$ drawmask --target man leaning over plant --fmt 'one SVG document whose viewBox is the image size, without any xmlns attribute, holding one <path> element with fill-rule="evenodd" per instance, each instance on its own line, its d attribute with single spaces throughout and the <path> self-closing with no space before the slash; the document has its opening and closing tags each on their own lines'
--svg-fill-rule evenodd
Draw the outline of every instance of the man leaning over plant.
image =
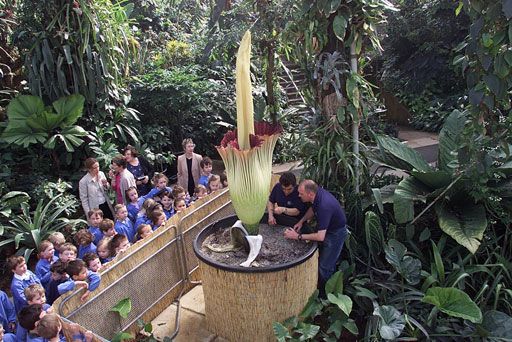
<svg viewBox="0 0 512 342">
<path fill-rule="evenodd" d="M 277 224 L 288 226 L 293 226 L 306 211 L 307 208 L 304 202 L 301 201 L 297 189 L 297 184 L 295 175 L 291 172 L 284 172 L 280 177 L 279 182 L 273 187 L 267 204 L 268 216 L 268 224 L 273 225 Z"/>
<path fill-rule="evenodd" d="M 340 255 L 347 235 L 346 220 L 344 211 L 337 199 L 328 191 L 320 187 L 312 180 L 306 179 L 299 184 L 298 190 L 299 196 L 303 202 L 312 203 L 312 205 L 298 222 L 290 229 L 285 230 L 284 235 L 287 239 L 306 240 L 310 240 L 322 242 L 320 249 L 319 262 L 319 282 L 318 286 L 322 294 L 326 282 L 336 270 L 336 263 Z M 317 232 L 301 234 L 303 223 L 309 220 L 315 216 L 317 221 Z"/>
</svg>

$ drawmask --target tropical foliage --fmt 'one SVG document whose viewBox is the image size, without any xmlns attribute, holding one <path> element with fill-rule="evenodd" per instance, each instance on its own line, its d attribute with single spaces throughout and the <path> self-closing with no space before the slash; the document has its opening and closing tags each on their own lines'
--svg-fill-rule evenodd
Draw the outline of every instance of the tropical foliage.
<svg viewBox="0 0 512 342">
<path fill-rule="evenodd" d="M 399 171 L 405 176 L 382 186 L 364 189 L 366 194 L 356 211 L 365 222 L 354 226 L 345 246 L 347 261 L 342 262 L 339 268 L 343 273 L 343 293 L 353 301 L 351 317 L 365 317 L 359 325 L 360 338 L 366 340 L 423 339 L 427 340 L 460 339 L 481 339 L 500 340 L 510 338 L 506 331 L 512 322 L 512 308 L 508 303 L 512 284 L 510 259 L 512 252 L 509 242 L 510 208 L 510 141 L 506 132 L 510 131 L 508 88 L 509 74 L 506 70 L 506 56 L 509 46 L 508 19 L 512 12 L 509 2 L 462 1 L 452 12 L 453 19 L 465 9 L 471 21 L 469 35 L 458 51 L 464 54 L 454 58 L 467 77 L 469 106 L 467 110 L 456 110 L 447 115 L 439 136 L 438 165 L 429 165 L 418 153 L 401 142 L 379 133 L 373 136 L 377 145 L 370 155 L 372 160 Z M 315 148 L 308 148 L 306 158 L 319 161 L 314 175 L 331 189 L 335 183 L 328 181 L 337 170 L 343 169 L 338 162 L 348 152 L 331 133 L 336 125 L 330 122 L 329 129 L 312 136 Z M 332 87 L 340 86 L 345 67 L 334 53 L 321 55 L 318 50 L 318 69 L 329 73 L 319 71 L 318 83 Z M 315 326 L 314 336 L 328 340 L 332 328 L 326 308 L 305 321 Z M 304 339 L 304 333 L 311 331 L 309 326 L 287 324 L 275 330 L 277 337 L 286 340 Z M 357 202 L 353 197 L 345 196 L 345 207 L 350 214 Z M 419 6 L 419 2 L 402 2 L 414 7 L 418 14 L 430 6 Z M 443 59 L 452 58 L 448 52 Z M 367 101 L 368 92 L 361 97 Z M 350 225 L 359 222 L 349 219 Z M 332 157 L 335 150 L 339 158 Z M 452 69 L 446 63 L 443 68 Z"/>
<path fill-rule="evenodd" d="M 181 142 L 184 138 L 193 137 L 197 150 L 206 155 L 215 156 L 214 147 L 211 141 L 217 141 L 227 127 L 232 127 L 235 119 L 234 86 L 234 81 L 232 77 L 226 77 L 222 69 L 209 77 L 203 74 L 205 70 L 195 66 L 175 67 L 171 70 L 158 70 L 139 77 L 132 85 L 132 100 L 130 105 L 144 113 L 140 123 L 140 130 L 142 139 L 159 152 L 165 151 L 182 152 Z"/>
<path fill-rule="evenodd" d="M 454 49 L 465 37 L 470 24 L 468 16 L 464 13 L 454 17 L 454 12 L 457 7 L 457 2 L 449 0 L 401 0 L 396 2 L 401 11 L 389 13 L 388 23 L 385 28 L 386 34 L 382 42 L 384 52 L 370 63 L 376 67 L 381 85 L 397 96 L 408 108 L 411 114 L 410 122 L 413 127 L 422 130 L 439 132 L 446 117 L 463 103 L 465 84 L 457 69 L 450 63 L 455 55 Z"/>
<path fill-rule="evenodd" d="M 432 167 L 414 150 L 391 138 L 384 136 L 377 136 L 380 150 L 375 154 L 375 160 L 383 164 L 411 174 L 397 185 L 392 196 L 389 201 L 393 203 L 394 215 L 398 224 L 402 224 L 410 222 L 414 224 L 425 211 L 415 217 L 414 202 L 419 201 L 427 204 L 427 209 L 433 206 L 438 218 L 438 223 L 442 230 L 468 249 L 472 254 L 476 252 L 489 222 L 485 207 L 496 207 L 495 198 L 480 199 L 471 195 L 474 187 L 457 157 L 462 144 L 464 126 L 467 120 L 467 113 L 455 111 L 448 117 L 440 134 L 439 141 L 438 170 Z M 511 159 L 505 155 L 497 155 L 490 163 L 497 166 L 494 173 L 497 177 L 489 180 L 488 184 L 480 183 L 480 186 L 485 186 L 497 197 L 501 199 L 500 205 L 505 207 L 499 211 L 505 213 L 512 200 L 506 186 L 511 180 L 498 175 L 509 174 L 511 170 L 509 166 Z M 511 219 L 507 217 L 506 222 Z"/>
<path fill-rule="evenodd" d="M 26 256 L 52 231 L 74 229 L 78 203 L 68 184 L 80 177 L 82 160 L 95 155 L 104 170 L 125 143 L 132 143 L 162 171 L 169 168 L 173 152 L 181 151 L 181 139 L 192 136 L 201 154 L 216 157 L 214 144 L 235 123 L 234 55 L 242 34 L 249 28 L 255 35 L 250 77 L 254 86 L 255 116 L 280 123 L 285 130 L 277 147 L 277 160 L 303 159 L 305 174 L 337 195 L 345 206 L 350 230 L 339 271 L 328 283 L 326 299 L 314 294 L 301 315 L 273 326 L 279 340 L 341 340 L 355 335 L 362 340 L 438 340 L 463 339 L 512 340 L 511 216 L 512 206 L 510 115 L 512 1 L 469 0 L 409 0 L 235 1 L 136 0 L 122 1 L 58 1 L 0 0 L 0 134 L 4 143 L 0 145 L 0 246 L 6 251 L 15 247 Z M 415 126 L 439 132 L 438 164 L 430 166 L 418 153 L 389 136 L 381 117 L 383 109 L 376 96 L 381 83 L 409 106 Z M 310 112 L 288 107 L 280 76 L 291 72 L 294 64 L 306 75 L 305 85 L 293 84 Z M 381 177 L 373 173 L 375 161 L 401 172 Z"/>
<path fill-rule="evenodd" d="M 43 199 L 39 200 L 34 211 L 31 211 L 29 204 L 25 202 L 20 203 L 21 212 L 17 215 L 9 219 L 5 224 L 0 222 L 0 231 L 2 238 L 0 244 L 0 248 L 14 242 L 18 255 L 24 255 L 27 259 L 33 251 L 37 249 L 42 240 L 46 239 L 53 231 L 60 231 L 67 227 L 71 229 L 75 228 L 78 224 L 87 224 L 86 221 L 79 219 L 69 219 L 62 216 L 66 210 L 68 205 L 73 205 L 73 200 L 59 201 L 61 195 L 59 194 L 49 201 L 45 203 Z M 9 196 L 9 193 L 3 196 Z"/>
</svg>

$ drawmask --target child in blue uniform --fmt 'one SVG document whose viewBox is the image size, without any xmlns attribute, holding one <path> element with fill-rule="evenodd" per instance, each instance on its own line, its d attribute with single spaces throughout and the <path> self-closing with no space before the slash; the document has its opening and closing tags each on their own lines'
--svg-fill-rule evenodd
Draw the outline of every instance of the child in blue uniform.
<svg viewBox="0 0 512 342">
<path fill-rule="evenodd" d="M 0 341 L 5 342 L 16 342 L 17 340 L 15 335 L 11 333 L 6 333 L 2 324 L 0 324 Z"/>
<path fill-rule="evenodd" d="M 51 276 L 50 267 L 52 263 L 58 259 L 54 254 L 55 250 L 53 244 L 47 240 L 42 240 L 39 246 L 39 252 L 38 254 L 39 260 L 36 265 L 35 272 L 36 276 L 40 279 L 42 285 L 45 286 L 49 281 Z"/>
<path fill-rule="evenodd" d="M 169 181 L 166 175 L 162 173 L 155 173 L 154 178 L 153 176 L 152 183 L 154 184 L 155 188 L 154 187 L 150 193 L 154 194 L 150 197 L 146 197 L 148 198 L 152 198 L 156 200 L 156 201 L 160 201 L 160 196 L 159 194 L 163 193 L 165 191 L 171 192 L 172 190 L 171 188 L 167 186 Z"/>
<path fill-rule="evenodd" d="M 137 232 L 137 240 L 140 240 L 146 238 L 151 235 L 153 231 L 151 225 L 147 224 L 142 224 L 138 227 Z"/>
<path fill-rule="evenodd" d="M 147 199 L 142 206 L 142 207 L 137 216 L 136 222 L 135 223 L 135 227 L 139 227 L 142 224 L 151 224 L 151 219 L 149 218 L 152 211 L 156 209 L 161 207 L 161 204 L 157 203 L 155 200 L 151 199 Z"/>
<path fill-rule="evenodd" d="M 194 194 L 192 200 L 193 201 L 195 201 L 204 197 L 207 195 L 208 195 L 208 191 L 205 185 L 200 184 L 196 186 L 194 190 Z"/>
<path fill-rule="evenodd" d="M 164 224 L 166 220 L 166 216 L 163 210 L 159 209 L 157 209 L 151 213 L 152 227 L 153 231 L 157 229 Z"/>
<path fill-rule="evenodd" d="M 222 183 L 221 185 L 220 177 L 217 175 L 212 175 L 209 180 L 207 184 L 207 188 L 209 192 L 210 193 L 214 192 L 222 188 Z"/>
<path fill-rule="evenodd" d="M 34 304 L 23 307 L 18 314 L 18 319 L 20 328 L 16 335 L 17 341 L 38 341 L 38 337 L 36 329 L 36 323 L 47 313 L 43 310 L 43 306 L 40 304 Z"/>
<path fill-rule="evenodd" d="M 62 260 L 58 260 L 52 264 L 50 268 L 51 274 L 51 278 L 49 282 L 45 288 L 46 299 L 48 304 L 52 306 L 53 302 L 61 295 L 58 292 L 58 286 L 67 280 L 68 276 L 66 272 L 66 264 L 61 261 Z"/>
<path fill-rule="evenodd" d="M 85 254 L 82 260 L 84 261 L 87 267 L 90 271 L 98 273 L 100 270 L 102 266 L 101 262 L 98 255 L 95 253 L 89 253 Z"/>
<path fill-rule="evenodd" d="M 111 256 L 110 258 L 110 253 L 109 246 L 111 238 L 107 237 L 106 237 L 101 240 L 100 241 L 97 246 L 97 253 L 99 257 L 102 264 L 106 263 L 112 260 Z"/>
<path fill-rule="evenodd" d="M 110 256 L 114 258 L 115 257 L 119 254 L 124 252 L 130 247 L 130 243 L 128 239 L 125 235 L 121 234 L 118 234 L 111 239 L 109 244 Z"/>
<path fill-rule="evenodd" d="M 134 224 L 138 214 L 142 207 L 144 202 L 148 199 L 152 199 L 156 195 L 163 191 L 158 188 L 154 188 L 147 194 L 143 196 L 139 197 L 135 185 L 126 190 L 126 196 L 129 200 L 129 204 L 126 207 L 128 211 L 128 217 Z M 169 187 L 165 189 L 170 189 Z M 166 191 L 168 190 L 163 190 Z"/>
<path fill-rule="evenodd" d="M 16 312 L 18 312 L 27 305 L 26 296 L 25 298 L 24 289 L 30 285 L 36 283 L 41 284 L 40 281 L 35 274 L 28 270 L 24 257 L 20 256 L 12 256 L 8 258 L 7 264 L 9 268 L 14 274 L 11 285 L 11 292 L 13 297 L 14 305 Z"/>
<path fill-rule="evenodd" d="M 43 306 L 43 310 L 47 312 L 49 312 L 53 311 L 53 310 L 49 304 L 47 304 L 45 292 L 45 289 L 39 284 L 33 284 L 29 286 L 24 290 L 24 291 L 28 305 L 36 304 L 40 304 Z"/>
<path fill-rule="evenodd" d="M 128 238 L 130 242 L 133 242 L 135 235 L 135 231 L 133 227 L 133 223 L 131 221 L 128 217 L 128 210 L 124 204 L 118 204 L 114 207 L 116 219 L 115 225 L 115 229 L 118 234 L 124 234 Z"/>
<path fill-rule="evenodd" d="M 109 237 L 107 238 L 112 238 L 113 236 L 117 234 L 117 233 L 115 229 L 115 225 L 113 221 L 109 219 L 103 219 L 99 226 L 104 236 L 104 238 Z"/>
<path fill-rule="evenodd" d="M 64 236 L 61 232 L 53 232 L 48 236 L 48 240 L 53 244 L 54 248 L 54 254 L 56 257 L 60 257 L 60 248 L 62 244 L 66 243 L 66 240 Z"/>
<path fill-rule="evenodd" d="M 200 163 L 201 172 L 201 176 L 199 179 L 198 183 L 206 187 L 210 178 L 212 174 L 212 160 L 208 157 L 203 157 L 203 158 Z"/>
<path fill-rule="evenodd" d="M 9 299 L 6 293 L 0 290 L 0 322 L 6 331 L 10 333 L 15 331 L 16 323 L 16 312 L 13 303 Z"/>
<path fill-rule="evenodd" d="M 184 188 L 178 185 L 176 185 L 173 189 L 172 194 L 175 203 L 179 200 L 184 200 L 186 205 L 187 206 L 188 206 L 190 201 L 190 197 L 186 192 Z M 176 208 L 176 204 L 174 204 L 175 206 Z"/>
<path fill-rule="evenodd" d="M 65 263 L 76 259 L 77 255 L 77 248 L 71 243 L 65 243 L 61 245 L 59 259 L 63 262 Z"/>
<path fill-rule="evenodd" d="M 97 248 L 93 242 L 94 238 L 94 235 L 87 229 L 80 229 L 75 235 L 74 237 L 75 241 L 78 246 L 78 258 L 81 259 L 85 254 L 90 252 L 95 253 Z"/>
<path fill-rule="evenodd" d="M 174 198 L 171 192 L 166 191 L 162 193 L 161 198 L 161 203 L 167 220 L 168 219 L 175 214 L 174 207 Z"/>
<path fill-rule="evenodd" d="M 69 291 L 73 291 L 77 288 L 84 288 L 86 289 L 85 293 L 81 296 L 81 300 L 84 301 L 87 299 L 91 292 L 95 290 L 100 284 L 101 279 L 99 274 L 88 270 L 85 263 L 81 259 L 77 259 L 69 262 L 66 268 L 66 272 L 70 277 L 67 281 L 63 283 L 58 286 L 58 290 L 61 295 Z"/>
<path fill-rule="evenodd" d="M 175 208 L 175 212 L 178 213 L 184 211 L 186 208 L 186 203 L 184 199 L 178 199 L 174 201 Z"/>
<path fill-rule="evenodd" d="M 92 233 L 94 237 L 93 242 L 95 245 L 103 238 L 103 234 L 100 229 L 99 226 L 104 217 L 102 210 L 98 208 L 95 208 L 90 210 L 87 214 L 89 225 L 88 229 L 90 233 Z"/>
</svg>

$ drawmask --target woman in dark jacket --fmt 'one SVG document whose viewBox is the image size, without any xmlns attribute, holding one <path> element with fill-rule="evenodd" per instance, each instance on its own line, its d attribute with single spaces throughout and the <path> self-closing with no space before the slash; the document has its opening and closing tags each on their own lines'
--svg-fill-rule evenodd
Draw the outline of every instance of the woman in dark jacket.
<svg viewBox="0 0 512 342">
<path fill-rule="evenodd" d="M 138 192 L 139 196 L 145 195 L 150 191 L 152 187 L 150 181 L 153 177 L 154 173 L 153 167 L 148 160 L 143 157 L 139 155 L 138 151 L 132 145 L 127 145 L 123 151 L 123 154 L 127 162 L 127 169 L 132 173 L 135 178 Z"/>
</svg>

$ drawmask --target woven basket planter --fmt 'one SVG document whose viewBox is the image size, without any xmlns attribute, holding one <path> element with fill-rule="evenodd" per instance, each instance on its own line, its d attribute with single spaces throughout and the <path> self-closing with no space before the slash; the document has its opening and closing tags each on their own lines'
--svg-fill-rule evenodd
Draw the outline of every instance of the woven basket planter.
<svg viewBox="0 0 512 342">
<path fill-rule="evenodd" d="M 231 341 L 275 341 L 272 326 L 272 322 L 281 321 L 297 314 L 301 311 L 316 288 L 317 282 L 318 255 L 316 243 L 312 243 L 309 251 L 298 260 L 282 265 L 269 267 L 247 268 L 222 264 L 201 253 L 201 245 L 205 238 L 219 229 L 229 227 L 237 220 L 236 215 L 221 220 L 203 229 L 196 238 L 194 242 L 194 250 L 199 259 L 199 263 L 201 270 L 205 305 L 207 329 L 212 332 Z M 266 215 L 261 221 L 266 222 Z"/>
</svg>

